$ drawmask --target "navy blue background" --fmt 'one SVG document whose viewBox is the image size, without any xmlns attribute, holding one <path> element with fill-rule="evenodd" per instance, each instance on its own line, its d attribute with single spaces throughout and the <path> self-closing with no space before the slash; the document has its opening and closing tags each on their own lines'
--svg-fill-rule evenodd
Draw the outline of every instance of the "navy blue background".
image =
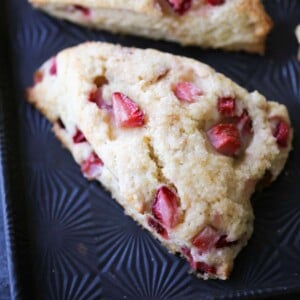
<svg viewBox="0 0 300 300">
<path fill-rule="evenodd" d="M 3 216 L 2 209 L 0 209 L 0 300 L 6 300 L 10 299 L 9 282 L 8 269 L 7 265 L 6 248 L 4 232 L 3 220 Z"/>
</svg>

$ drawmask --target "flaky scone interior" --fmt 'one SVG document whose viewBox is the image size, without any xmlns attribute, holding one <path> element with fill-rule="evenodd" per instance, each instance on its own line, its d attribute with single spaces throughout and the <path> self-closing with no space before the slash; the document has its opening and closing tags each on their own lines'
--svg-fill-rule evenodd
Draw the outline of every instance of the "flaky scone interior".
<svg viewBox="0 0 300 300">
<path fill-rule="evenodd" d="M 258 92 L 250 93 L 227 78 L 206 65 L 194 60 L 149 49 L 145 50 L 124 47 L 103 43 L 87 43 L 63 51 L 45 63 L 35 74 L 35 85 L 28 90 L 28 100 L 38 108 L 53 124 L 55 134 L 72 154 L 75 160 L 80 166 L 85 177 L 99 181 L 124 208 L 125 212 L 150 232 L 165 245 L 170 252 L 182 254 L 201 277 L 227 279 L 233 266 L 234 259 L 250 238 L 253 228 L 253 215 L 250 198 L 258 185 L 267 184 L 275 180 L 283 168 L 291 148 L 292 131 L 286 107 L 274 102 L 269 102 Z"/>
</svg>

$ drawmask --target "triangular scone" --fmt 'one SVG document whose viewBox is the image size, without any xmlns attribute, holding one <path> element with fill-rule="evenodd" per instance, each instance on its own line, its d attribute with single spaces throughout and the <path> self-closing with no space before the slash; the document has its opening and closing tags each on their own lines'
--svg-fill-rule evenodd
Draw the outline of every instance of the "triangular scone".
<svg viewBox="0 0 300 300">
<path fill-rule="evenodd" d="M 194 60 L 152 50 L 143 50 L 102 43 L 87 43 L 76 47 L 63 51 L 43 65 L 35 74 L 35 85 L 28 90 L 28 98 L 54 125 L 54 131 L 63 144 L 70 150 L 87 178 L 99 180 L 132 217 L 150 231 L 172 252 L 180 252 L 187 258 L 193 269 L 198 270 L 203 278 L 228 278 L 235 257 L 251 236 L 253 225 L 253 214 L 249 198 L 259 182 L 272 182 L 282 170 L 291 148 L 292 131 L 286 107 L 269 101 L 257 92 L 250 93 L 207 66 Z"/>
<path fill-rule="evenodd" d="M 70 0 L 29 0 L 34 6 L 43 10 L 50 14 L 85 26 L 117 32 L 125 33 L 178 42 L 185 45 L 198 45 L 204 47 L 221 48 L 229 50 L 242 50 L 253 52 L 264 53 L 265 39 L 273 24 L 259 0 L 135 0 L 126 1 L 120 0 L 86 0 L 82 1 Z"/>
</svg>

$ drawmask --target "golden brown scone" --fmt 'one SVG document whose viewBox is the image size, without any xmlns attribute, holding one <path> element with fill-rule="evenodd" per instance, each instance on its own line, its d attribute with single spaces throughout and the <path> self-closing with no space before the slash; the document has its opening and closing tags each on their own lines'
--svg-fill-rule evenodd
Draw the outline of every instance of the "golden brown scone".
<svg viewBox="0 0 300 300">
<path fill-rule="evenodd" d="M 272 26 L 271 20 L 264 10 L 260 0 L 135 0 L 126 1 L 120 0 L 86 0 L 82 1 L 70 0 L 29 0 L 34 6 L 43 10 L 50 14 L 85 26 L 117 32 L 125 33 L 178 42 L 184 45 L 198 45 L 205 48 L 220 48 L 228 50 L 242 50 L 250 52 L 263 53 L 265 48 L 265 39 Z"/>
<path fill-rule="evenodd" d="M 99 180 L 102 184 L 124 208 L 125 212 L 146 228 L 172 252 L 182 253 L 203 278 L 227 279 L 233 266 L 233 260 L 251 236 L 253 227 L 253 215 L 250 198 L 257 184 L 263 180 L 269 182 L 273 181 L 282 170 L 291 148 L 292 131 L 286 107 L 274 102 L 269 102 L 257 92 L 250 93 L 206 65 L 194 60 L 149 49 L 143 50 L 102 43 L 88 43 L 63 51 L 43 65 L 35 74 L 35 85 L 28 90 L 28 98 L 54 125 L 54 132 L 71 152 L 87 178 Z"/>
</svg>

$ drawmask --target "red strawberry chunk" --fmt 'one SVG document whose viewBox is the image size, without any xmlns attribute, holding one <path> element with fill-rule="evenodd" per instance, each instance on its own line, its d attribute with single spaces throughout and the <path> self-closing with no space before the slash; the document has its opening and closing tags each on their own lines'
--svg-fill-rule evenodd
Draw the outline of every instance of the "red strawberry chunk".
<svg viewBox="0 0 300 300">
<path fill-rule="evenodd" d="M 109 110 L 113 107 L 111 105 L 107 104 L 103 98 L 102 91 L 102 87 L 99 87 L 94 91 L 89 94 L 88 101 L 95 103 L 100 109 L 105 109 Z"/>
<path fill-rule="evenodd" d="M 184 102 L 192 103 L 196 101 L 198 96 L 202 95 L 203 94 L 202 92 L 194 83 L 190 82 L 178 82 L 176 86 L 174 92 L 174 93 L 178 99 Z"/>
<path fill-rule="evenodd" d="M 115 92 L 112 96 L 114 116 L 118 127 L 138 127 L 143 126 L 145 121 L 145 117 L 144 113 L 135 102 L 125 95 L 121 93 L 117 92 Z"/>
<path fill-rule="evenodd" d="M 82 164 L 81 169 L 83 173 L 87 178 L 92 179 L 96 178 L 101 175 L 102 172 L 103 162 L 97 155 L 94 151 Z"/>
<path fill-rule="evenodd" d="M 219 233 L 213 228 L 211 226 L 207 226 L 197 234 L 192 240 L 192 244 L 200 250 L 200 252 L 206 252 L 214 248 L 220 237 Z"/>
<path fill-rule="evenodd" d="M 277 143 L 280 147 L 287 147 L 288 143 L 289 135 L 289 127 L 288 123 L 283 120 L 278 120 L 278 122 L 276 126 L 274 132 L 273 130 L 273 135 L 276 139 Z"/>
<path fill-rule="evenodd" d="M 192 0 L 167 0 L 168 2 L 171 6 L 174 11 L 180 15 L 182 15 L 188 11 L 191 7 L 192 3 Z"/>
<path fill-rule="evenodd" d="M 216 273 L 217 271 L 215 266 L 210 266 L 207 264 L 203 262 L 199 262 L 194 261 L 189 248 L 185 247 L 184 247 L 182 248 L 181 249 L 182 253 L 184 254 L 191 266 L 195 271 L 199 271 L 203 273 L 217 274 Z"/>
<path fill-rule="evenodd" d="M 216 274 L 217 272 L 217 270 L 215 266 L 210 266 L 207 264 L 203 262 L 196 262 L 196 270 L 202 273 L 203 271 L 203 273 Z"/>
<path fill-rule="evenodd" d="M 56 57 L 53 57 L 51 60 L 51 65 L 49 71 L 50 75 L 54 76 L 57 75 L 57 70 Z"/>
<path fill-rule="evenodd" d="M 76 132 L 73 137 L 73 142 L 76 144 L 86 142 L 86 139 L 82 132 L 77 128 L 76 127 Z"/>
<path fill-rule="evenodd" d="M 79 5 L 73 5 L 73 8 L 76 10 L 80 11 L 83 15 L 87 17 L 90 16 L 91 12 L 89 8 Z"/>
<path fill-rule="evenodd" d="M 191 252 L 189 248 L 187 247 L 182 247 L 181 250 L 183 254 L 186 258 L 191 266 L 193 270 L 197 270 L 197 266 L 196 263 L 193 258 L 191 254 Z"/>
<path fill-rule="evenodd" d="M 163 186 L 158 189 L 158 190 L 156 194 L 154 202 L 152 206 L 152 212 L 154 217 L 162 224 L 168 228 L 173 228 L 177 225 L 178 221 L 178 198 L 176 194 L 167 187 Z"/>
<path fill-rule="evenodd" d="M 225 96 L 227 97 L 219 97 L 218 102 L 218 111 L 224 116 L 234 116 L 235 114 L 236 100 L 234 97 L 230 96 Z"/>
<path fill-rule="evenodd" d="M 35 72 L 34 75 L 34 83 L 35 85 L 43 81 L 44 75 L 45 74 L 41 71 L 39 70 Z"/>
<path fill-rule="evenodd" d="M 241 146 L 241 139 L 240 134 L 235 124 L 234 124 L 221 123 L 214 126 L 210 129 L 209 129 L 207 133 L 210 141 L 215 150 L 220 153 L 227 156 L 235 156 L 239 150 Z"/>
<path fill-rule="evenodd" d="M 238 241 L 228 241 L 227 239 L 227 235 L 221 235 L 215 246 L 218 249 L 226 247 L 229 247 L 237 244 Z"/>
<path fill-rule="evenodd" d="M 206 0 L 207 3 L 214 6 L 221 5 L 225 3 L 225 0 Z"/>
<path fill-rule="evenodd" d="M 240 131 L 242 135 L 249 135 L 253 133 L 252 120 L 249 115 L 247 110 L 245 109 L 242 114 L 238 117 L 235 118 L 236 123 L 238 128 Z"/>
<path fill-rule="evenodd" d="M 156 220 L 150 217 L 148 219 L 148 223 L 151 228 L 152 228 L 159 234 L 166 239 L 168 239 L 168 234 L 165 228 Z"/>
</svg>

